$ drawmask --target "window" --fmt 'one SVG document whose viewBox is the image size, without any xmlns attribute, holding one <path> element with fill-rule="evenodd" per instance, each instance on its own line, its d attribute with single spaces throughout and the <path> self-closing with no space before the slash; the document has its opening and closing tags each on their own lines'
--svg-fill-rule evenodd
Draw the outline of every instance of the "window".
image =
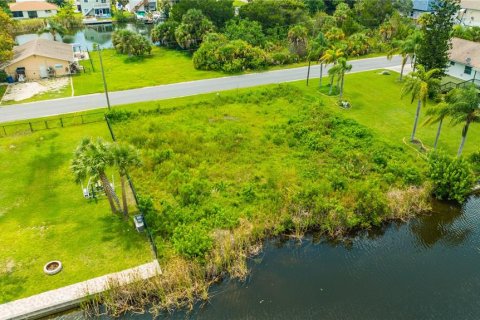
<svg viewBox="0 0 480 320">
<path fill-rule="evenodd" d="M 51 13 L 51 10 L 45 10 L 45 13 Z"/>
<path fill-rule="evenodd" d="M 464 73 L 470 75 L 471 75 L 472 69 L 473 68 L 469 66 L 465 66 Z"/>
<path fill-rule="evenodd" d="M 28 11 L 28 17 L 31 18 L 37 18 L 38 16 L 37 11 Z"/>
<path fill-rule="evenodd" d="M 19 18 L 24 17 L 23 12 L 24 11 L 13 11 L 12 14 L 14 18 Z"/>
<path fill-rule="evenodd" d="M 61 64 L 55 64 L 54 68 L 55 66 L 55 69 L 59 69 L 63 68 L 63 65 Z"/>
</svg>

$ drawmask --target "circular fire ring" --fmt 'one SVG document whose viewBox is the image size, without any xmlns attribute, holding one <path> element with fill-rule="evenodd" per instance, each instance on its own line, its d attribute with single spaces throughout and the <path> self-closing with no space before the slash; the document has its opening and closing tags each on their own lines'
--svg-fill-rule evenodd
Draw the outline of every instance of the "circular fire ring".
<svg viewBox="0 0 480 320">
<path fill-rule="evenodd" d="M 43 269 L 46 274 L 49 275 L 54 275 L 58 273 L 62 270 L 62 263 L 59 261 L 50 261 L 45 265 Z"/>
</svg>

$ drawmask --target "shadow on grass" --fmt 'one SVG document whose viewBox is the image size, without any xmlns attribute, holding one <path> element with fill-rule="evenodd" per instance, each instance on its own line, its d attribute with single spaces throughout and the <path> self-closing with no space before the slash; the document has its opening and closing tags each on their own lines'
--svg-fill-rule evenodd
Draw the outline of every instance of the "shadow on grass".
<svg viewBox="0 0 480 320">
<path fill-rule="evenodd" d="M 122 61 L 127 64 L 132 63 L 140 63 L 146 60 L 149 60 L 155 57 L 153 54 L 149 54 L 151 55 L 133 56 L 128 56 Z"/>
<path fill-rule="evenodd" d="M 110 214 L 110 215 L 102 217 L 98 220 L 101 224 L 102 236 L 101 240 L 104 242 L 113 242 L 127 251 L 135 250 L 137 248 L 143 248 L 147 240 L 143 235 L 138 233 L 131 224 L 131 219 L 129 216 L 129 220 L 125 220 L 122 216 L 116 215 Z"/>
<path fill-rule="evenodd" d="M 14 300 L 16 298 L 23 295 L 23 293 L 25 290 L 23 283 L 25 283 L 25 277 L 16 276 L 10 273 L 7 274 L 3 273 L 0 276 L 0 288 L 3 288 L 0 292 L 0 304 L 3 303 Z"/>
</svg>

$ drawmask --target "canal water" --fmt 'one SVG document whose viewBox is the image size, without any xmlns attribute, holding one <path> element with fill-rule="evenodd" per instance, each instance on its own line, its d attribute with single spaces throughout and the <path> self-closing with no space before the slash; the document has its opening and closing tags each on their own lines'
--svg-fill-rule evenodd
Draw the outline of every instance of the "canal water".
<svg viewBox="0 0 480 320">
<path fill-rule="evenodd" d="M 115 30 L 126 29 L 139 33 L 149 38 L 150 38 L 150 32 L 154 25 L 140 24 L 128 23 L 126 24 L 106 24 L 87 26 L 85 28 L 77 30 L 68 35 L 61 36 L 57 35 L 56 40 L 66 43 L 71 43 L 80 44 L 83 50 L 87 49 L 92 51 L 94 43 L 98 44 L 103 48 L 112 48 L 112 42 L 111 38 L 112 34 Z M 16 36 L 15 41 L 20 45 L 39 37 L 46 39 L 53 40 L 53 35 L 46 33 L 39 35 L 35 33 L 30 34 L 25 34 Z"/>
<path fill-rule="evenodd" d="M 301 242 L 279 238 L 267 241 L 262 254 L 252 259 L 249 264 L 251 272 L 246 282 L 227 280 L 211 288 L 211 300 L 206 304 L 198 305 L 192 313 L 179 312 L 163 317 L 165 319 L 370 319 L 480 319 L 480 198 L 472 198 L 461 208 L 443 203 L 436 203 L 431 215 L 423 216 L 405 223 L 394 223 L 377 230 L 360 233 L 346 242 L 333 242 L 312 233 Z M 131 315 L 122 319 L 141 320 L 151 319 L 150 315 Z"/>
</svg>

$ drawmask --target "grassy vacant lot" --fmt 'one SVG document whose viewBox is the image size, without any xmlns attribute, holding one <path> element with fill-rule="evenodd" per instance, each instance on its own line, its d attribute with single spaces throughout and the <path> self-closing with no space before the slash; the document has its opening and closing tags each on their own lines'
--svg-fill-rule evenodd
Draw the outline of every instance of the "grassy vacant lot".
<svg viewBox="0 0 480 320">
<path fill-rule="evenodd" d="M 147 241 L 120 218 L 111 214 L 106 200 L 101 200 L 97 203 L 88 201 L 83 198 L 80 186 L 76 185 L 70 172 L 69 165 L 74 149 L 81 138 L 89 135 L 109 137 L 104 122 L 62 129 L 41 131 L 30 135 L 0 138 L 0 225 L 2 230 L 0 236 L 0 303 L 31 295 L 144 263 L 151 260 L 151 253 Z M 64 265 L 64 270 L 54 276 L 48 276 L 43 273 L 43 265 L 50 260 L 61 260 Z"/>
<path fill-rule="evenodd" d="M 193 65 L 191 57 L 186 53 L 178 51 L 154 47 L 150 56 L 143 57 L 129 57 L 125 55 L 118 54 L 112 49 L 102 50 L 102 56 L 108 89 L 113 91 L 172 83 L 224 76 L 224 73 L 217 72 L 196 70 Z M 88 72 L 74 77 L 74 83 L 75 95 L 81 95 L 103 91 L 103 85 L 98 54 L 97 52 L 91 52 L 91 56 L 93 63 L 95 72 L 92 72 L 92 68 L 89 61 L 82 62 Z"/>
</svg>

